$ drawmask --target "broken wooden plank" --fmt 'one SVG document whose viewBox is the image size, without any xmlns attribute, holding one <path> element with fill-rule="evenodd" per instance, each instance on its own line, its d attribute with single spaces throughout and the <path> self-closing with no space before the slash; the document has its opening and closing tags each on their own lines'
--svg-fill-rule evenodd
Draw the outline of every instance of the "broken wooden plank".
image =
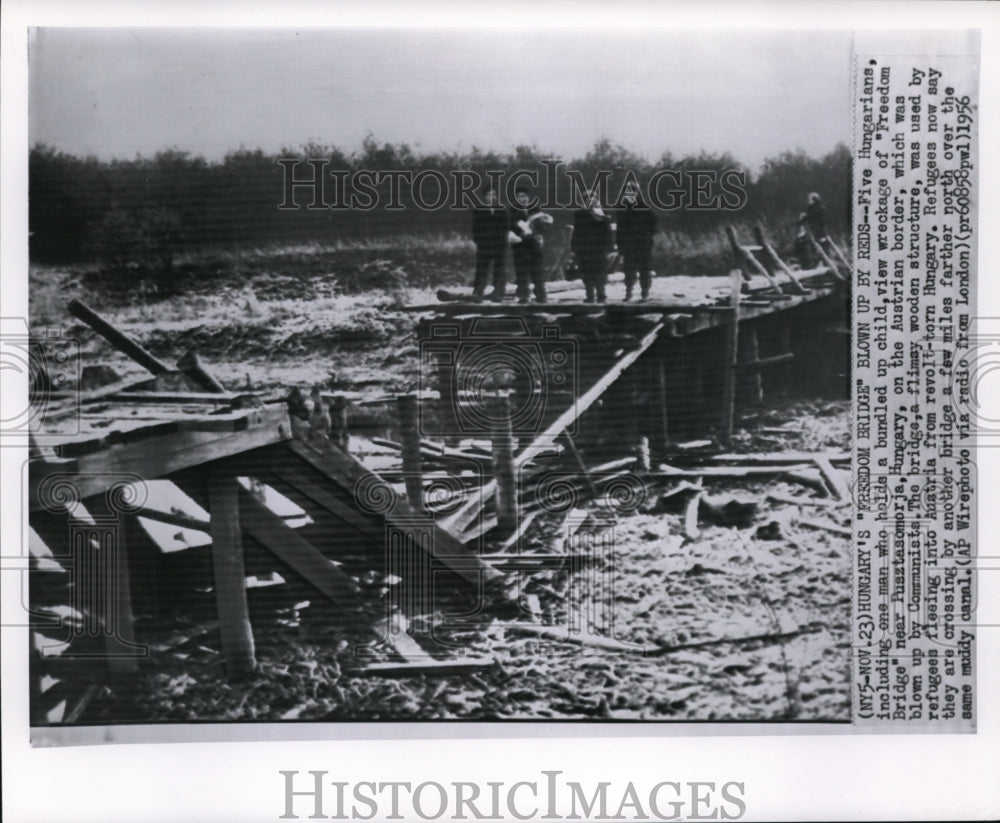
<svg viewBox="0 0 1000 823">
<path fill-rule="evenodd" d="M 97 452 L 81 456 L 67 463 L 52 463 L 48 461 L 32 461 L 29 473 L 29 497 L 32 511 L 43 506 L 38 498 L 39 487 L 49 474 L 75 474 L 73 481 L 82 499 L 104 492 L 124 474 L 135 475 L 146 480 L 156 479 L 195 466 L 286 440 L 290 437 L 291 427 L 286 409 L 282 406 L 266 406 L 246 412 L 251 418 L 245 431 L 220 433 L 196 431 L 181 431 L 135 442 L 113 444 Z"/>
<path fill-rule="evenodd" d="M 359 589 L 357 583 L 303 537 L 249 493 L 241 488 L 239 492 L 239 503 L 243 530 L 332 601 L 339 604 L 346 600 L 352 602 L 356 600 Z"/>
<path fill-rule="evenodd" d="M 814 460 L 817 456 L 822 457 L 832 462 L 843 462 L 851 460 L 851 454 L 846 452 L 770 452 L 768 453 L 747 453 L 743 454 L 731 453 L 712 454 L 706 455 L 707 459 L 714 463 L 780 464 L 788 464 L 807 463 Z"/>
<path fill-rule="evenodd" d="M 846 500 L 850 499 L 850 490 L 844 475 L 838 470 L 834 469 L 830 461 L 821 455 L 817 455 L 813 459 L 837 498 L 842 500 Z"/>
<path fill-rule="evenodd" d="M 184 404 L 189 403 L 227 405 L 237 396 L 228 392 L 220 393 L 175 391 L 127 390 L 118 392 L 103 398 L 107 400 L 125 403 L 135 403 Z"/>
<path fill-rule="evenodd" d="M 337 448 L 331 442 L 316 439 L 306 442 L 308 425 L 305 421 L 293 420 L 291 424 L 297 435 L 286 446 L 346 491 L 356 496 L 363 491 L 371 498 L 378 498 L 381 510 L 377 516 L 392 526 L 406 532 L 419 530 L 428 532 L 430 540 L 426 548 L 433 557 L 447 567 L 452 568 L 470 582 L 477 585 L 483 583 L 500 587 L 504 582 L 504 575 L 483 562 L 460 542 L 453 534 L 425 515 L 415 512 L 395 490 L 353 457 Z M 460 564 L 456 560 L 467 561 Z"/>
<path fill-rule="evenodd" d="M 179 512 L 166 512 L 146 507 L 142 507 L 135 512 L 135 516 L 184 528 L 206 532 L 210 531 L 210 520 L 195 517 Z"/>
<path fill-rule="evenodd" d="M 190 349 L 177 363 L 177 368 L 183 373 L 207 391 L 215 393 L 228 393 L 224 386 L 212 375 L 208 371 L 195 349 Z"/>
<path fill-rule="evenodd" d="M 458 462 L 467 462 L 482 466 L 489 466 L 492 457 L 486 449 L 483 453 L 452 448 L 426 440 L 421 440 L 420 449 L 421 457 L 427 462 L 441 463 Z M 386 438 L 372 437 L 369 441 L 375 445 L 401 452 L 403 448 L 402 444 Z"/>
<path fill-rule="evenodd" d="M 587 632 L 574 631 L 568 627 L 556 626 L 546 626 L 523 623 L 509 622 L 504 623 L 494 622 L 491 627 L 501 628 L 507 631 L 515 631 L 548 639 L 593 647 L 618 652 L 643 653 L 647 648 L 639 644 L 631 644 L 608 637 Z"/>
<path fill-rule="evenodd" d="M 483 558 L 498 568 L 511 569 L 536 570 L 540 567 L 544 570 L 559 568 L 567 564 L 579 564 L 594 561 L 601 559 L 592 553 L 580 552 L 550 552 L 546 553 L 534 553 L 508 554 L 504 553 L 483 555 Z"/>
<path fill-rule="evenodd" d="M 553 446 L 558 438 L 616 381 L 627 368 L 631 365 L 653 344 L 664 327 L 664 322 L 659 322 L 642 339 L 636 347 L 625 354 L 563 413 L 528 445 L 514 457 L 515 466 L 521 468 L 532 459 Z M 486 503 L 496 491 L 496 481 L 490 481 L 457 510 L 441 522 L 445 528 L 459 532 L 465 531 L 481 512 Z"/>
<path fill-rule="evenodd" d="M 352 506 L 342 501 L 319 483 L 315 482 L 293 466 L 286 464 L 279 465 L 275 463 L 270 468 L 270 472 L 280 483 L 317 504 L 331 514 L 355 528 L 362 534 L 380 546 L 385 544 L 385 528 Z"/>
<path fill-rule="evenodd" d="M 155 375 L 172 371 L 170 366 L 157 358 L 114 326 L 110 322 L 79 300 L 75 299 L 70 301 L 67 308 L 70 314 L 79 319 L 107 340 L 115 349 L 129 357 L 148 371 Z"/>
<path fill-rule="evenodd" d="M 659 469 L 650 473 L 650 477 L 729 477 L 736 478 L 778 475 L 809 468 L 809 464 L 784 465 L 742 466 L 708 466 L 680 469 L 661 464 Z"/>
<path fill-rule="evenodd" d="M 792 466 L 786 466 L 787 471 L 784 476 L 784 479 L 795 482 L 813 489 L 829 497 L 833 497 L 833 492 L 829 486 L 824 480 L 821 472 L 813 466 L 806 465 Z"/>
<path fill-rule="evenodd" d="M 700 530 L 698 526 L 698 514 L 703 494 L 701 491 L 697 491 L 687 503 L 684 520 L 684 534 L 690 540 L 697 539 L 700 535 Z"/>
<path fill-rule="evenodd" d="M 737 645 L 754 642 L 778 642 L 808 634 L 813 634 L 823 630 L 821 625 L 805 625 L 783 631 L 775 631 L 743 636 L 718 638 L 702 641 L 664 645 L 648 646 L 643 649 L 643 653 L 651 657 L 668 655 L 680 651 L 712 647 L 729 644 Z"/>
<path fill-rule="evenodd" d="M 442 676 L 459 675 L 472 671 L 491 667 L 496 665 L 496 661 L 491 658 L 457 658 L 441 660 L 428 658 L 417 661 L 399 663 L 393 662 L 380 662 L 367 664 L 359 674 L 389 677 L 424 676 Z"/>
<path fill-rule="evenodd" d="M 850 529 L 819 521 L 808 519 L 799 519 L 797 524 L 811 529 L 825 531 L 841 537 L 852 538 L 854 534 Z"/>
<path fill-rule="evenodd" d="M 622 374 L 630 366 L 651 347 L 665 326 L 662 321 L 656 324 L 639 342 L 635 348 L 625 353 L 605 374 L 577 399 L 574 403 L 527 446 L 515 456 L 515 463 L 519 468 L 536 456 L 554 445 L 558 437 L 572 425 Z"/>
<path fill-rule="evenodd" d="M 798 497 L 773 493 L 768 493 L 767 499 L 774 502 L 795 505 L 803 505 L 828 508 L 839 507 L 845 505 L 848 501 L 825 499 L 826 498 L 804 497 Z"/>
</svg>

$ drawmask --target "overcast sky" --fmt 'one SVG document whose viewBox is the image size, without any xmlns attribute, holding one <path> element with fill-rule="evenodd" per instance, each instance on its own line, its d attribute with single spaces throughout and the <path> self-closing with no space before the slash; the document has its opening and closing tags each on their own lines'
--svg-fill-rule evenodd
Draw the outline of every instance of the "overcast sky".
<svg viewBox="0 0 1000 823">
<path fill-rule="evenodd" d="M 407 142 L 417 151 L 488 149 L 506 151 L 518 144 L 532 144 L 564 160 L 581 156 L 603 136 L 655 161 L 667 150 L 679 157 L 700 150 L 729 153 L 753 166 L 787 149 L 801 148 L 817 156 L 850 139 L 849 98 L 850 35 L 846 33 L 694 33 L 638 32 L 553 34 L 539 32 L 275 31 L 164 29 L 48 29 L 36 31 L 30 50 L 30 139 L 70 153 L 128 158 L 174 147 L 215 160 L 240 147 L 275 151 L 312 141 L 354 151 L 369 132 L 380 142 Z"/>
</svg>

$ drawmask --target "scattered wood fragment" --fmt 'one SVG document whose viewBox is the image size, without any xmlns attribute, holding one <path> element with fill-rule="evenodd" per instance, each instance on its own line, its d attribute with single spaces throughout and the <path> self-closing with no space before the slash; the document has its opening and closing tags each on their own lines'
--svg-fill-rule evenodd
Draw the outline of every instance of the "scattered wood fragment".
<svg viewBox="0 0 1000 823">
<path fill-rule="evenodd" d="M 525 623 L 509 622 L 505 623 L 493 623 L 494 627 L 502 628 L 506 631 L 518 632 L 553 640 L 578 644 L 612 651 L 623 652 L 642 653 L 645 649 L 642 645 L 626 643 L 615 639 L 587 632 L 577 632 L 563 626 L 544 626 Z"/>
<path fill-rule="evenodd" d="M 440 677 L 461 674 L 492 667 L 496 665 L 496 661 L 491 658 L 459 658 L 439 660 L 429 658 L 412 662 L 379 662 L 366 665 L 360 673 L 368 675 L 388 677 L 425 676 L 436 676 Z"/>
<path fill-rule="evenodd" d="M 696 540 L 700 535 L 700 530 L 698 527 L 698 514 L 702 499 L 703 493 L 699 489 L 690 499 L 687 503 L 684 520 L 684 534 L 690 540 Z"/>
<path fill-rule="evenodd" d="M 758 453 L 736 454 L 728 453 L 709 455 L 708 459 L 713 462 L 749 464 L 790 464 L 815 461 L 821 458 L 831 462 L 844 462 L 852 460 L 850 453 L 842 452 L 812 453 L 804 452 Z"/>
<path fill-rule="evenodd" d="M 661 464 L 650 476 L 667 478 L 676 477 L 729 477 L 736 478 L 777 475 L 809 468 L 808 464 L 759 466 L 711 466 L 682 469 Z"/>
<path fill-rule="evenodd" d="M 787 470 L 783 476 L 786 480 L 800 484 L 817 491 L 827 497 L 832 496 L 831 491 L 823 479 L 821 472 L 817 469 L 806 466 L 797 466 L 793 467 L 785 467 Z"/>
<path fill-rule="evenodd" d="M 811 497 L 797 497 L 789 495 L 783 495 L 775 493 L 768 493 L 767 499 L 773 502 L 803 506 L 801 505 L 831 508 L 845 505 L 848 501 Z"/>
<path fill-rule="evenodd" d="M 482 555 L 483 559 L 497 568 L 510 569 L 520 568 L 527 569 L 536 569 L 539 565 L 548 568 L 556 568 L 566 564 L 575 564 L 593 561 L 597 558 L 593 553 L 581 552 L 563 553 L 552 552 L 544 553 L 506 554 L 502 553 Z"/>
<path fill-rule="evenodd" d="M 834 469 L 829 460 L 823 456 L 818 455 L 813 458 L 816 464 L 819 468 L 834 494 L 838 499 L 847 500 L 850 498 L 850 490 L 843 474 L 839 471 Z"/>
<path fill-rule="evenodd" d="M 762 633 L 758 634 L 738 637 L 726 637 L 709 640 L 651 647 L 646 647 L 644 653 L 650 657 L 662 656 L 685 650 L 704 648 L 728 644 L 736 645 L 754 642 L 779 642 L 788 639 L 809 634 L 814 634 L 822 630 L 822 626 L 811 624 L 784 631 Z"/>
<path fill-rule="evenodd" d="M 798 525 L 817 530 L 825 531 L 843 537 L 852 538 L 853 534 L 850 529 L 819 521 L 807 519 L 799 519 Z"/>
<path fill-rule="evenodd" d="M 501 545 L 502 550 L 507 550 L 513 547 L 519 543 L 530 526 L 538 516 L 538 512 L 534 511 L 520 517 L 518 525 L 514 532 L 505 539 Z"/>
<path fill-rule="evenodd" d="M 179 512 L 165 512 L 147 507 L 144 507 L 135 512 L 136 516 L 184 528 L 208 532 L 210 525 L 210 520 L 195 517 Z"/>
</svg>

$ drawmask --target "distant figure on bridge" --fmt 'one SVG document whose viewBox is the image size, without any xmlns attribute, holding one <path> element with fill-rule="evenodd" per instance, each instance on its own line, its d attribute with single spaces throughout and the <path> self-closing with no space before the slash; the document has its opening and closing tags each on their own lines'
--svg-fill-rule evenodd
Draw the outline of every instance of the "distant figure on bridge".
<svg viewBox="0 0 1000 823">
<path fill-rule="evenodd" d="M 586 291 L 585 303 L 606 302 L 607 256 L 613 245 L 611 220 L 601 207 L 599 194 L 595 189 L 585 195 L 585 207 L 574 212 L 574 228 L 572 238 L 572 248 Z"/>
<path fill-rule="evenodd" d="M 651 285 L 651 257 L 653 240 L 657 227 L 657 219 L 651 208 L 643 201 L 637 184 L 630 182 L 623 195 L 624 208 L 619 211 L 617 217 L 617 245 L 623 259 L 626 291 L 625 300 L 632 300 L 637 276 L 639 281 L 642 300 L 648 299 Z"/>
<path fill-rule="evenodd" d="M 531 201 L 531 193 L 527 188 L 518 187 L 515 192 L 516 203 L 509 209 L 508 218 L 509 238 L 512 245 L 512 255 L 515 273 L 518 303 L 525 304 L 529 302 L 533 287 L 535 300 L 539 303 L 547 302 L 543 263 L 544 238 L 542 233 L 545 227 L 553 222 L 553 218 L 540 210 L 537 204 L 529 208 Z"/>
<path fill-rule="evenodd" d="M 813 268 L 815 263 L 814 254 L 811 242 L 809 238 L 809 230 L 807 212 L 801 212 L 796 222 L 796 233 L 794 243 L 794 255 L 801 269 L 805 270 Z"/>
<path fill-rule="evenodd" d="M 502 301 L 506 286 L 505 257 L 508 231 L 506 210 L 500 205 L 498 192 L 491 185 L 485 192 L 485 206 L 474 208 L 472 218 L 472 230 L 473 240 L 476 246 L 476 266 L 473 290 L 473 300 L 478 302 L 483 299 L 488 285 L 492 282 L 493 289 L 491 300 Z"/>
<path fill-rule="evenodd" d="M 818 242 L 824 243 L 828 236 L 826 225 L 826 213 L 819 194 L 815 192 L 808 194 L 808 201 L 805 212 L 806 221 L 809 229 Z"/>
</svg>

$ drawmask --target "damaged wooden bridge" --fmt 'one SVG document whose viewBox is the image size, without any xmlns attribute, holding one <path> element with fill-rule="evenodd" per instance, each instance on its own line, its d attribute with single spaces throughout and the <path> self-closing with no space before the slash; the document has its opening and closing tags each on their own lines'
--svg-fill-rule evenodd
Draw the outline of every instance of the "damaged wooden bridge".
<svg viewBox="0 0 1000 823">
<path fill-rule="evenodd" d="M 256 655 L 246 581 L 280 571 L 300 579 L 330 603 L 338 620 L 362 623 L 371 636 L 391 648 L 393 660 L 369 664 L 371 674 L 446 673 L 492 662 L 426 650 L 407 629 L 407 617 L 425 612 L 442 591 L 458 591 L 467 617 L 516 617 L 520 609 L 515 573 L 532 571 L 532 557 L 518 556 L 517 545 L 555 487 L 552 478 L 591 497 L 621 493 L 621 479 L 675 471 L 707 446 L 728 446 L 742 410 L 760 403 L 766 390 L 843 382 L 847 357 L 845 277 L 832 259 L 815 271 L 791 271 L 763 239 L 746 247 L 730 235 L 736 264 L 729 277 L 693 295 L 678 290 L 679 278 L 656 278 L 649 301 L 585 305 L 576 283 L 554 286 L 546 305 L 481 304 L 456 300 L 420 307 L 421 390 L 394 399 L 398 420 L 398 467 L 376 472 L 351 452 L 346 399 L 316 390 L 309 402 L 298 392 L 277 399 L 227 391 L 192 351 L 174 366 L 160 361 L 83 304 L 70 304 L 72 313 L 150 372 L 149 380 L 108 385 L 62 398 L 52 393 L 37 413 L 29 466 L 29 521 L 33 536 L 61 573 L 62 610 L 41 609 L 69 638 L 58 653 L 40 648 L 32 660 L 35 718 L 56 698 L 42 693 L 53 660 L 101 659 L 112 679 L 131 677 L 150 653 L 135 617 L 139 603 L 169 595 L 170 552 L 162 535 L 210 547 L 211 565 L 202 572 L 213 593 L 226 671 L 235 676 L 254 670 Z M 360 580 L 372 567 L 403 581 L 390 604 L 366 591 Z"/>
</svg>

